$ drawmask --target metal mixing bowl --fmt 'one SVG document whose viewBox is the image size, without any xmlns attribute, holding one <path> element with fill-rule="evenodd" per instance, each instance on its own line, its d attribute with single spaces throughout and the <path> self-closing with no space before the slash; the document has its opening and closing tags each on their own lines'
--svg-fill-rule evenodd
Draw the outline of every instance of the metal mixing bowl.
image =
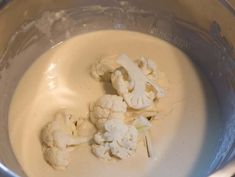
<svg viewBox="0 0 235 177">
<path fill-rule="evenodd" d="M 211 160 L 209 167 L 203 176 L 212 174 L 221 169 L 227 177 L 232 176 L 235 164 L 233 160 L 235 155 L 235 60 L 233 47 L 235 44 L 235 0 L 174 0 L 133 0 L 127 1 L 111 0 L 14 0 L 8 3 L 4 0 L 0 0 L 0 78 L 0 170 L 0 176 L 8 177 L 13 176 L 26 176 L 19 164 L 17 162 L 10 146 L 8 132 L 8 114 L 9 104 L 16 85 L 24 72 L 39 55 L 54 45 L 74 35 L 102 29 L 122 29 L 143 32 L 159 37 L 173 44 L 182 50 L 192 58 L 193 62 L 200 66 L 204 74 L 211 82 L 216 92 L 222 114 L 223 130 L 221 135 L 218 139 L 218 145 L 217 150 Z M 28 57 L 27 52 L 34 52 L 33 57 Z M 41 23 L 48 24 L 42 28 L 37 24 Z M 55 20 L 48 20 L 48 16 L 52 17 Z M 200 157 L 197 163 L 200 164 Z M 34 50 L 39 47 L 40 50 Z M 224 166 L 229 163 L 229 166 Z"/>
</svg>

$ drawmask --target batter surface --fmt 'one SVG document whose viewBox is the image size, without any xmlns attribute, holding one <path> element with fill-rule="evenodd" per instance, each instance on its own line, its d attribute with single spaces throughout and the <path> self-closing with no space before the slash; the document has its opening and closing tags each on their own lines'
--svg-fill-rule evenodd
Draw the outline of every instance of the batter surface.
<svg viewBox="0 0 235 177">
<path fill-rule="evenodd" d="M 178 49 L 168 43 L 157 38 L 139 33 L 123 31 L 113 31 L 100 31 L 77 36 L 49 50 L 36 60 L 21 79 L 13 97 L 9 114 L 9 128 L 11 144 L 18 160 L 29 177 L 111 177 L 118 177 L 122 176 L 131 177 L 154 177 L 158 176 L 165 177 L 195 177 L 203 175 L 216 146 L 219 126 L 219 113 L 217 103 L 212 90 L 207 82 L 202 76 L 188 57 Z M 95 81 L 90 75 L 90 66 L 102 57 L 112 59 L 121 54 L 126 54 L 133 59 L 137 59 L 142 56 L 150 58 L 156 62 L 159 70 L 163 72 L 161 84 L 166 91 L 166 96 L 156 103 L 156 108 L 159 112 L 159 120 L 154 122 L 151 131 L 156 158 L 152 159 L 148 158 L 143 144 L 138 147 L 136 156 L 126 160 L 115 162 L 108 162 L 100 160 L 93 156 L 88 145 L 81 145 L 71 154 L 72 160 L 68 168 L 64 171 L 56 171 L 44 161 L 39 136 L 41 128 L 52 119 L 54 113 L 61 108 L 66 108 L 80 117 L 88 117 L 90 103 L 96 101 L 101 95 L 115 93 L 109 85 L 104 85 Z"/>
</svg>

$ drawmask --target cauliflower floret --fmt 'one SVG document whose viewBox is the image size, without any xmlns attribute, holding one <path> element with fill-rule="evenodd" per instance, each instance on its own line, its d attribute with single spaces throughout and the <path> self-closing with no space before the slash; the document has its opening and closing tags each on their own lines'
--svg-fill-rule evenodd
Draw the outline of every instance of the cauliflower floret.
<svg viewBox="0 0 235 177">
<path fill-rule="evenodd" d="M 122 71 L 119 69 L 116 70 L 112 73 L 111 78 L 112 83 L 113 87 L 117 90 L 118 94 L 124 98 L 124 99 L 131 108 L 138 109 L 142 109 L 147 107 L 151 105 L 155 99 L 164 96 L 164 90 L 154 81 L 148 78 L 144 73 L 128 56 L 124 55 L 123 55 L 118 58 L 117 62 L 126 70 L 126 75 L 124 75 Z"/>
<path fill-rule="evenodd" d="M 94 79 L 99 80 L 109 81 L 110 80 L 110 76 L 113 70 L 113 68 L 109 65 L 105 63 L 101 60 L 99 60 L 99 61 L 91 66 L 91 74 Z"/>
<path fill-rule="evenodd" d="M 157 67 L 155 63 L 150 59 L 149 59 L 142 57 L 141 59 L 137 60 L 137 62 L 138 66 L 149 79 L 154 80 L 156 81 L 158 78 Z"/>
<path fill-rule="evenodd" d="M 112 158 L 110 157 L 115 157 L 119 159 L 123 159 L 127 158 L 132 155 L 136 150 L 137 145 L 138 133 L 135 127 L 134 126 L 125 124 L 122 120 L 116 119 L 111 119 L 107 121 L 106 121 L 104 125 L 104 130 L 99 132 L 95 135 L 94 140 L 95 144 L 93 144 L 92 149 L 93 153 L 98 157 L 104 159 L 109 160 Z"/>
<path fill-rule="evenodd" d="M 56 169 L 63 170 L 69 165 L 70 161 L 70 155 L 68 150 L 63 150 L 56 148 L 44 148 L 44 157 L 47 162 L 54 168 Z"/>
<path fill-rule="evenodd" d="M 96 128 L 95 127 L 91 122 L 86 120 L 87 121 L 83 121 L 79 126 L 78 124 L 77 130 L 77 134 L 78 136 L 87 137 L 93 137 L 96 132 Z"/>
<path fill-rule="evenodd" d="M 99 158 L 106 160 L 111 160 L 112 158 L 110 154 L 110 150 L 109 143 L 103 143 L 102 145 L 94 144 L 92 146 L 92 150 L 93 154 L 97 156 Z"/>
<path fill-rule="evenodd" d="M 112 73 L 111 78 L 113 89 L 114 87 L 117 91 L 119 95 L 121 95 L 128 94 L 129 90 L 132 90 L 134 86 L 132 81 L 125 78 L 128 78 L 128 76 L 125 70 L 121 68 L 120 68 L 116 70 Z"/>
<path fill-rule="evenodd" d="M 91 76 L 95 79 L 101 81 L 106 81 L 110 82 L 111 74 L 113 71 L 117 66 L 116 61 L 115 63 L 116 55 L 111 55 L 113 56 L 107 56 L 103 57 L 91 66 Z"/>
<path fill-rule="evenodd" d="M 108 121 L 104 124 L 104 128 L 105 132 L 104 131 L 103 136 L 105 140 L 106 141 L 117 141 L 121 139 L 122 139 L 122 137 L 128 130 L 128 126 L 125 125 L 122 120 L 116 119 L 110 119 L 112 120 Z"/>
<path fill-rule="evenodd" d="M 109 119 L 115 118 L 119 119 L 123 119 L 124 117 L 124 115 L 127 109 L 127 106 L 122 97 L 115 95 L 104 95 L 95 102 L 94 105 L 91 106 L 90 111 L 90 120 L 95 124 L 98 129 L 102 129 L 105 122 Z"/>
<path fill-rule="evenodd" d="M 54 144 L 59 144 L 58 141 L 57 134 L 60 134 L 60 132 L 64 132 L 62 133 L 68 135 L 72 135 L 75 134 L 76 130 L 76 126 L 75 125 L 76 121 L 72 116 L 72 115 L 66 112 L 64 112 L 60 111 L 55 114 L 55 117 L 53 121 L 49 123 L 42 129 L 41 134 L 41 139 L 44 144 L 49 147 L 52 147 L 56 145 Z"/>
<path fill-rule="evenodd" d="M 74 119 L 72 115 L 66 112 L 61 111 L 57 113 L 56 112 L 54 120 L 50 122 L 42 129 L 41 134 L 41 140 L 43 144 L 49 147 L 56 147 L 61 149 L 65 149 L 70 146 L 72 146 L 83 143 L 88 141 L 89 138 L 79 137 L 75 136 L 77 135 L 77 128 L 79 120 Z"/>
<path fill-rule="evenodd" d="M 68 152 L 72 150 L 73 150 L 74 146 L 76 146 L 80 144 L 88 142 L 91 138 L 91 136 L 83 137 L 81 137 L 77 136 L 78 132 L 77 126 L 82 124 L 80 120 L 76 119 L 74 119 L 72 115 L 68 113 L 63 111 L 59 111 L 59 112 L 55 114 L 55 116 L 54 120 L 50 122 L 42 129 L 41 134 L 41 140 L 43 148 L 44 157 L 47 162 L 53 167 L 57 169 L 62 169 L 66 167 L 68 165 L 69 161 L 69 156 Z"/>
</svg>

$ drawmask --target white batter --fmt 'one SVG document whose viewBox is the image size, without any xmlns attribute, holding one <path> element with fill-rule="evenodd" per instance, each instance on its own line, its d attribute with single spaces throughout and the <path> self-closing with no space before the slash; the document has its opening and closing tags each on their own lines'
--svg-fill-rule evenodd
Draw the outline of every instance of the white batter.
<svg viewBox="0 0 235 177">
<path fill-rule="evenodd" d="M 100 31 L 77 36 L 51 49 L 40 57 L 28 70 L 21 80 L 15 92 L 11 105 L 9 115 L 9 129 L 11 142 L 16 156 L 18 160 L 29 177 L 118 177 L 122 176 L 129 177 L 184 177 L 188 176 L 192 177 L 201 176 L 206 168 L 215 148 L 218 131 L 218 107 L 212 91 L 205 80 L 201 76 L 198 71 L 185 54 L 173 46 L 159 39 L 144 34 L 124 31 Z M 68 168 L 64 171 L 55 171 L 44 161 L 39 136 L 41 128 L 52 119 L 52 115 L 60 108 L 68 108 L 74 113 L 82 117 L 88 117 L 89 108 L 88 110 L 89 103 L 93 102 L 106 93 L 114 93 L 110 86 L 105 86 L 90 77 L 90 66 L 102 57 L 110 57 L 117 56 L 123 53 L 134 59 L 140 58 L 141 56 L 148 57 L 156 61 L 158 67 L 165 75 L 160 83 L 167 91 L 167 95 L 156 104 L 156 108 L 160 113 L 160 119 L 154 123 L 151 132 L 154 145 L 154 150 L 157 158 L 156 160 L 147 158 L 146 150 L 143 145 L 139 146 L 136 156 L 126 160 L 115 162 L 107 162 L 100 160 L 93 156 L 88 145 L 83 145 L 79 147 L 71 154 L 72 160 Z"/>
</svg>

